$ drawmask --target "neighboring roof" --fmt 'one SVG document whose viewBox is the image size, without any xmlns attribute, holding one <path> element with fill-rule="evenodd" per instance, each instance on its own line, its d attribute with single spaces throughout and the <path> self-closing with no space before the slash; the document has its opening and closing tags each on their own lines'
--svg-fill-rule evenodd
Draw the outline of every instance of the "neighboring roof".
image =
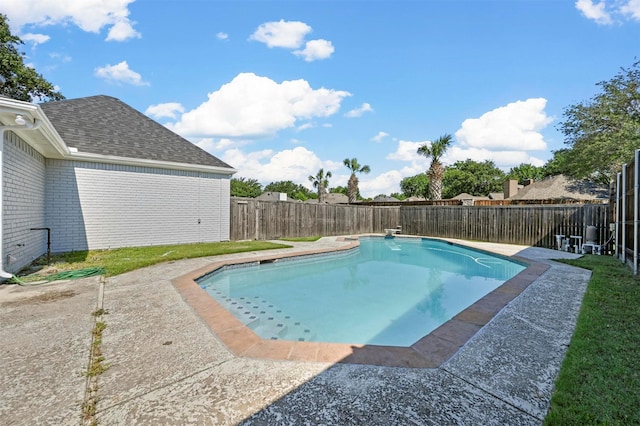
<svg viewBox="0 0 640 426">
<path fill-rule="evenodd" d="M 371 201 L 374 202 L 398 202 L 399 200 L 397 198 L 389 196 L 384 195 L 386 196 L 379 195 L 381 196 L 377 196 Z"/>
<path fill-rule="evenodd" d="M 584 180 L 574 180 L 562 175 L 557 175 L 535 182 L 520 189 L 514 196 L 510 197 L 511 200 L 532 200 L 555 199 L 592 200 L 599 199 L 609 199 L 609 187 L 600 185 Z"/>
<path fill-rule="evenodd" d="M 348 196 L 344 194 L 340 193 L 327 193 L 325 196 L 325 203 L 328 204 L 347 204 L 348 202 Z M 318 199 L 309 199 L 304 202 L 308 203 L 318 203 Z"/>
<path fill-rule="evenodd" d="M 288 199 L 287 193 L 284 193 L 267 191 L 256 197 L 257 200 L 270 201 L 287 201 Z"/>
<path fill-rule="evenodd" d="M 82 98 L 48 102 L 39 105 L 66 145 L 81 152 L 109 156 L 219 167 L 233 169 L 229 165 L 131 107 L 118 99 L 108 96 L 101 95 Z"/>
<path fill-rule="evenodd" d="M 470 199 L 477 200 L 485 200 L 490 198 L 486 196 L 477 196 L 466 193 L 461 193 L 451 199 L 464 200 Z"/>
<path fill-rule="evenodd" d="M 325 198 L 326 202 L 331 204 L 348 203 L 348 196 L 344 194 L 340 193 L 328 193 Z"/>
<path fill-rule="evenodd" d="M 489 199 L 496 200 L 504 200 L 504 192 L 491 192 L 493 193 L 489 193 Z"/>
</svg>

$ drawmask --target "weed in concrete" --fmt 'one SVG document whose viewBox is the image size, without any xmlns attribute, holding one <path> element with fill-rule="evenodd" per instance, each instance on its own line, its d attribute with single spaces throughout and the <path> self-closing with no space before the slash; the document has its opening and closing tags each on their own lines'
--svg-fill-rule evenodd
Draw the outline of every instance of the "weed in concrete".
<svg viewBox="0 0 640 426">
<path fill-rule="evenodd" d="M 96 319 L 92 333 L 92 339 L 90 353 L 90 361 L 86 372 L 87 382 L 86 395 L 85 400 L 82 405 L 82 424 L 94 426 L 98 424 L 96 417 L 98 398 L 98 383 L 97 378 L 109 368 L 101 351 L 103 333 L 107 326 L 105 322 L 101 320 L 102 316 L 108 313 L 105 309 L 99 308 L 91 314 Z"/>
</svg>

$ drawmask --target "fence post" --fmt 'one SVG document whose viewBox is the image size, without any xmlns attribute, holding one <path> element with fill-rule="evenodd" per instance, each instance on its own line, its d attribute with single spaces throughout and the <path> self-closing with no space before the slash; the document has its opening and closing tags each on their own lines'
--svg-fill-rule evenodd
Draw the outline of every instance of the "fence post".
<svg viewBox="0 0 640 426">
<path fill-rule="evenodd" d="M 623 228 L 622 233 L 621 252 L 621 261 L 626 262 L 626 247 L 627 225 L 627 213 L 626 209 L 627 199 L 627 165 L 625 164 L 622 168 L 622 204 L 621 221 Z"/>
<path fill-rule="evenodd" d="M 633 254 L 633 270 L 635 276 L 638 272 L 638 226 L 639 218 L 638 214 L 639 186 L 639 172 L 640 150 L 636 150 L 634 158 L 634 207 L 633 205 L 634 213 L 634 223 Z"/>
<path fill-rule="evenodd" d="M 621 208 L 621 188 L 620 190 L 621 182 L 621 172 L 618 172 L 616 176 L 616 201 L 615 206 L 616 210 L 615 215 L 615 251 L 614 253 L 616 258 L 620 259 L 620 245 L 622 240 L 620 237 Z"/>
<path fill-rule="evenodd" d="M 255 240 L 258 241 L 260 236 L 259 230 L 260 228 L 260 202 L 256 202 L 255 209 Z"/>
</svg>

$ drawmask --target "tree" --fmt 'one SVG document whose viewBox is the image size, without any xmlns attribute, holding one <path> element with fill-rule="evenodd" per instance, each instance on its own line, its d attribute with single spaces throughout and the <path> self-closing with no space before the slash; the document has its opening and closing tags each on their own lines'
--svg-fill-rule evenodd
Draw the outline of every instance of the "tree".
<svg viewBox="0 0 640 426">
<path fill-rule="evenodd" d="M 438 200 L 442 198 L 442 189 L 444 174 L 444 167 L 440 161 L 443 155 L 453 140 L 451 134 L 445 134 L 429 144 L 424 144 L 418 148 L 417 153 L 431 159 L 431 163 L 427 173 L 430 183 L 430 198 L 433 200 Z"/>
<path fill-rule="evenodd" d="M 332 175 L 330 171 L 325 173 L 322 167 L 315 176 L 310 175 L 308 178 L 312 182 L 314 187 L 317 188 L 318 203 L 324 203 L 326 198 L 327 190 L 329 182 L 328 180 Z"/>
<path fill-rule="evenodd" d="M 335 186 L 337 187 L 330 188 L 329 191 L 331 193 L 338 193 L 343 194 L 348 196 L 348 188 L 343 186 Z"/>
<path fill-rule="evenodd" d="M 425 173 L 420 173 L 420 174 L 402 179 L 400 183 L 400 187 L 404 196 L 407 198 L 410 197 L 422 197 L 426 199 L 429 197 L 429 179 Z"/>
<path fill-rule="evenodd" d="M 24 53 L 18 52 L 18 47 L 24 43 L 19 37 L 11 34 L 6 15 L 0 14 L 0 94 L 13 99 L 30 102 L 37 100 L 60 100 L 65 98 L 60 92 L 56 91 L 53 85 L 46 80 L 32 68 L 24 65 Z"/>
<path fill-rule="evenodd" d="M 309 189 L 301 185 L 296 184 L 289 180 L 290 181 L 284 181 L 272 182 L 265 186 L 264 191 L 267 192 L 275 192 L 286 193 L 289 199 L 298 200 L 305 201 L 308 199 L 317 197 Z"/>
<path fill-rule="evenodd" d="M 544 167 L 540 167 L 534 166 L 530 164 L 525 163 L 521 163 L 520 165 L 512 167 L 507 174 L 507 179 L 518 180 L 519 184 L 524 184 L 527 179 L 532 179 L 535 181 L 539 181 L 545 177 L 545 172 Z"/>
<path fill-rule="evenodd" d="M 348 157 L 343 160 L 343 164 L 351 171 L 351 175 L 348 181 L 348 195 L 349 203 L 354 203 L 357 199 L 359 195 L 359 190 L 358 186 L 359 182 L 357 176 L 356 178 L 356 173 L 364 173 L 366 174 L 370 172 L 370 167 L 367 165 L 360 165 L 356 158 L 349 159 Z"/>
<path fill-rule="evenodd" d="M 561 174 L 573 175 L 570 171 L 572 163 L 571 162 L 571 149 L 561 149 L 553 152 L 553 158 L 549 159 L 545 164 L 543 168 L 544 177 L 553 176 Z"/>
<path fill-rule="evenodd" d="M 494 165 L 493 161 L 487 160 L 483 162 L 479 162 L 469 159 L 462 161 L 458 161 L 446 169 L 443 181 L 444 185 L 443 194 L 446 198 L 451 198 L 464 192 L 472 195 L 481 196 L 487 196 L 489 193 L 502 191 L 505 178 L 505 173 Z"/>
<path fill-rule="evenodd" d="M 243 177 L 239 178 L 232 178 L 230 182 L 230 188 L 231 196 L 238 197 L 246 197 L 255 198 L 260 195 L 263 191 L 262 186 L 257 180 L 253 179 L 246 179 Z"/>
<path fill-rule="evenodd" d="M 565 173 L 575 178 L 588 178 L 605 183 L 611 182 L 623 164 L 632 161 L 635 149 L 640 148 L 640 60 L 627 69 L 621 68 L 620 72 L 610 80 L 597 83 L 602 91 L 588 101 L 569 106 L 563 111 L 564 120 L 559 125 L 559 130 L 565 135 L 565 144 L 571 148 L 566 154 L 571 166 Z"/>
</svg>

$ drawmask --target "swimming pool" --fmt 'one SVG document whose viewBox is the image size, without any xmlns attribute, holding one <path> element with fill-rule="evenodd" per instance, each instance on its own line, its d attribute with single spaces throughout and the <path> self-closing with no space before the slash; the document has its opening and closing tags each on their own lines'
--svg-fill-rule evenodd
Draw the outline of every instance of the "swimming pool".
<svg viewBox="0 0 640 426">
<path fill-rule="evenodd" d="M 524 265 L 507 259 L 439 240 L 395 237 L 391 238 L 361 238 L 359 248 L 343 253 L 300 258 L 284 259 L 271 263 L 237 265 L 220 269 L 198 280 L 198 284 L 220 304 L 263 339 L 314 342 L 326 342 L 397 346 L 409 346 L 524 269 Z"/>
</svg>

